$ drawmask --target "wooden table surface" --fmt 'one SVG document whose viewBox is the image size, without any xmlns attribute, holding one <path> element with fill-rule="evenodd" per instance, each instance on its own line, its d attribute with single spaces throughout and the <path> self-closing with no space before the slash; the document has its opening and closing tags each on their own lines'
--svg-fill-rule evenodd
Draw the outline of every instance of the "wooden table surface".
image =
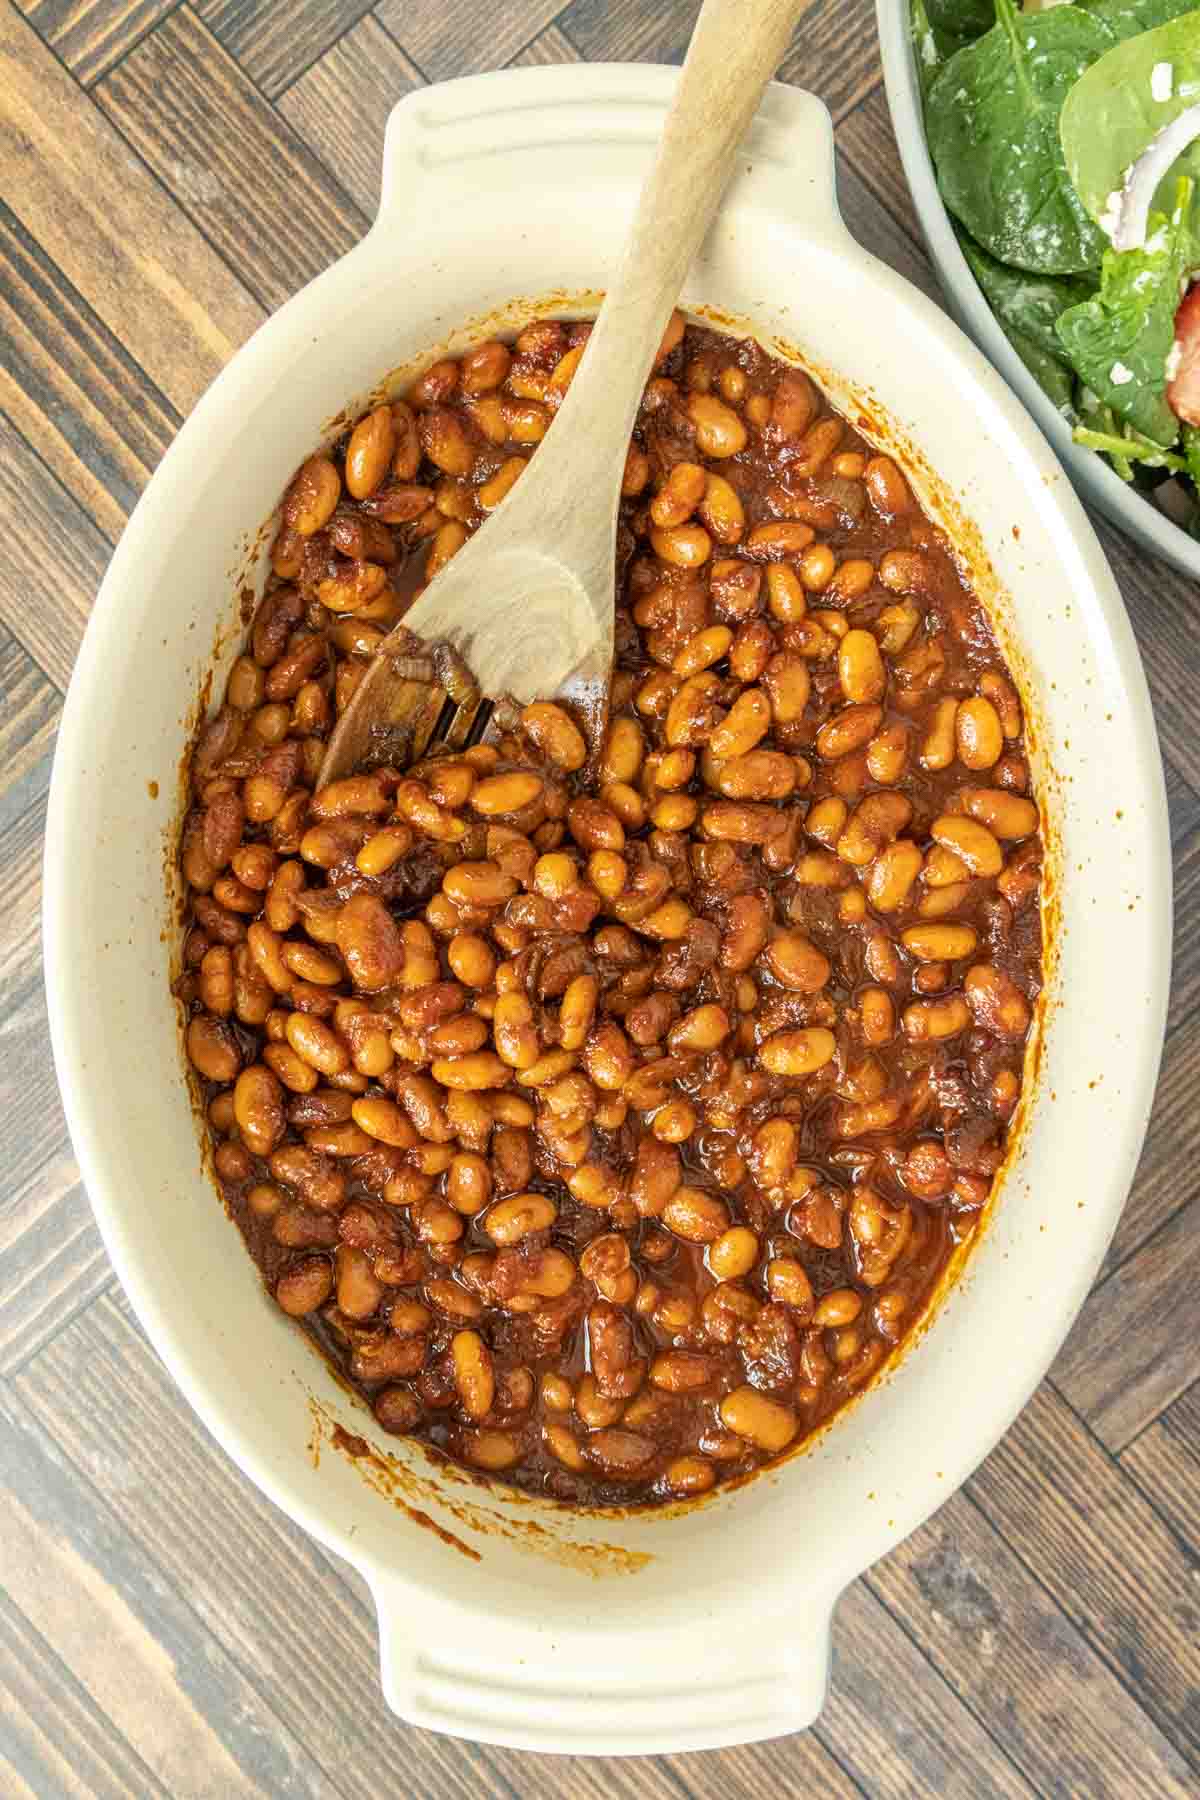
<svg viewBox="0 0 1200 1800">
<path fill-rule="evenodd" d="M 0 0 L 0 979 L 0 1794 L 51 1796 L 643 1796 L 1068 1796 L 1195 1795 L 1200 1778 L 1200 1163 L 1196 1150 L 1200 964 L 1200 633 L 1191 585 L 1101 526 L 1147 662 L 1167 769 L 1178 881 L 1174 997 L 1156 1110 L 1138 1178 L 1105 1266 L 1050 1379 L 982 1469 L 930 1522 L 847 1593 L 837 1616 L 831 1700 L 814 1730 L 764 1746 L 638 1761 L 538 1759 L 407 1730 L 386 1712 L 378 1690 L 374 1620 L 362 1586 L 262 1499 L 207 1437 L 146 1345 L 106 1261 L 64 1130 L 47 1041 L 38 923 L 41 841 L 56 724 L 94 591 L 129 511 L 185 414 L 260 318 L 360 238 L 375 211 L 383 123 L 393 101 L 415 85 L 495 66 L 589 59 L 680 60 L 694 0 L 378 0 Z M 783 72 L 822 94 L 837 118 L 842 207 L 861 240 L 927 291 L 932 285 L 887 122 L 869 0 L 816 0 Z"/>
</svg>

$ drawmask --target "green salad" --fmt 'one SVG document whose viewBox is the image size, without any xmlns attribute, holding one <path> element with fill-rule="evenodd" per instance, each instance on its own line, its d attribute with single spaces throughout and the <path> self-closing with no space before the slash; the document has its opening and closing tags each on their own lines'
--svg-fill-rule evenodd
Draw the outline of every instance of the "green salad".
<svg viewBox="0 0 1200 1800">
<path fill-rule="evenodd" d="M 914 49 L 922 90 L 927 139 L 941 191 L 967 262 L 992 311 L 1025 365 L 1071 426 L 1075 440 L 1105 457 L 1120 476 L 1146 490 L 1174 520 L 1200 538 L 1200 0 L 1024 0 L 910 0 Z"/>
</svg>

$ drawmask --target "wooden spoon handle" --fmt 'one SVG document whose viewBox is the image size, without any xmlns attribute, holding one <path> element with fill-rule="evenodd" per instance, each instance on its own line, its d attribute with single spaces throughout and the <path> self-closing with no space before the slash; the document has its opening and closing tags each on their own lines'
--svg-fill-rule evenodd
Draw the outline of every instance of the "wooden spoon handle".
<svg viewBox="0 0 1200 1800">
<path fill-rule="evenodd" d="M 602 438 L 619 475 L 649 370 L 689 268 L 716 213 L 733 168 L 735 156 L 766 85 L 776 71 L 806 0 L 704 0 L 652 168 L 644 185 L 623 260 L 598 317 L 584 357 L 556 419 L 555 440 L 560 447 L 589 441 L 593 460 Z"/>
</svg>

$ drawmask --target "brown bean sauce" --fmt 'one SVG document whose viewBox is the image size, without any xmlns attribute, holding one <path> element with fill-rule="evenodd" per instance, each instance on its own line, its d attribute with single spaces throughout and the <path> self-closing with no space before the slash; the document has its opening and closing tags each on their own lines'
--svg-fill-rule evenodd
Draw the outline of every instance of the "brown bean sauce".
<svg viewBox="0 0 1200 1800">
<path fill-rule="evenodd" d="M 564 393 L 589 328 L 546 320 L 441 364 L 301 467 L 284 500 L 272 572 L 220 710 L 197 738 L 181 858 L 190 893 L 182 997 L 222 1192 L 269 1290 L 368 1399 L 384 1429 L 412 1433 L 451 1457 L 565 1501 L 647 1503 L 704 1492 L 795 1445 L 865 1386 L 921 1315 L 953 1250 L 977 1228 L 1017 1105 L 1040 970 L 1040 845 L 1016 690 L 951 544 L 918 508 L 902 472 L 833 411 L 812 381 L 759 348 L 674 320 L 646 393 L 625 470 L 612 719 L 598 769 L 561 708 L 500 706 L 478 747 L 377 766 L 314 794 L 324 741 L 380 637 L 516 480 Z"/>
</svg>

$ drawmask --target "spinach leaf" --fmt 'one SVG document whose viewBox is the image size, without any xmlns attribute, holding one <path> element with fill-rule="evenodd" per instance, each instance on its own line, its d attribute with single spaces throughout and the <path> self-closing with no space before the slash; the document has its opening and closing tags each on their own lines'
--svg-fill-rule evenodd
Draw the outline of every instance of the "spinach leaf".
<svg viewBox="0 0 1200 1800">
<path fill-rule="evenodd" d="M 1072 4 L 1034 15 L 1019 15 L 1012 0 L 996 0 L 997 24 L 985 35 L 957 52 L 935 78 L 927 104 L 927 134 L 944 201 L 973 237 L 1002 262 L 1042 273 L 1073 273 L 1099 266 L 1105 244 L 1104 236 L 1083 208 L 1067 173 L 1058 127 L 1063 101 L 1080 76 L 1113 43 L 1109 28 Z"/>
<path fill-rule="evenodd" d="M 928 93 L 939 70 L 958 45 L 952 43 L 948 45 L 944 37 L 931 23 L 923 0 L 912 0 L 910 15 L 910 28 L 916 72 L 923 102 L 927 99 Z"/>
<path fill-rule="evenodd" d="M 1090 297 L 1095 292 L 1096 282 L 1085 277 L 1043 275 L 1009 267 L 995 259 L 956 227 L 959 244 L 976 280 L 1000 323 L 1009 331 L 1016 331 L 1061 362 L 1064 350 L 1056 332 L 1057 321 L 1064 311 Z"/>
<path fill-rule="evenodd" d="M 1001 320 L 1001 324 L 1006 336 L 1027 369 L 1057 409 L 1065 415 L 1073 416 L 1074 377 L 1071 370 L 1057 357 L 1047 352 L 1040 343 Z"/>
<path fill-rule="evenodd" d="M 1107 25 L 1119 40 L 1132 37 L 1196 10 L 1199 0 L 1076 0 L 1077 4 Z"/>
<path fill-rule="evenodd" d="M 1169 220 L 1152 213 L 1146 245 L 1140 250 L 1105 253 L 1099 294 L 1062 314 L 1056 331 L 1068 360 L 1091 391 L 1140 434 L 1165 447 L 1177 442 L 1179 422 L 1166 401 L 1166 364 L 1174 339 L 1174 323 L 1183 281 L 1195 252 L 1188 221 L 1194 184 L 1185 178 L 1179 182 L 1176 206 Z"/>
<path fill-rule="evenodd" d="M 995 0 L 926 0 L 926 7 L 930 21 L 934 28 L 950 37 L 963 42 L 976 38 L 991 28 L 995 21 Z"/>
<path fill-rule="evenodd" d="M 1070 178 L 1087 212 L 1097 220 L 1106 213 L 1112 194 L 1121 189 L 1128 169 L 1161 129 L 1200 99 L 1200 11 L 1196 11 L 1118 44 L 1099 58 L 1075 84 L 1064 102 L 1059 133 Z M 1170 211 L 1177 177 L 1184 173 L 1200 179 L 1200 142 L 1194 142 L 1177 160 L 1156 193 L 1153 205 L 1163 212 Z M 1170 97 L 1156 101 L 1152 91 L 1152 71 L 1161 64 L 1170 68 Z"/>
</svg>

